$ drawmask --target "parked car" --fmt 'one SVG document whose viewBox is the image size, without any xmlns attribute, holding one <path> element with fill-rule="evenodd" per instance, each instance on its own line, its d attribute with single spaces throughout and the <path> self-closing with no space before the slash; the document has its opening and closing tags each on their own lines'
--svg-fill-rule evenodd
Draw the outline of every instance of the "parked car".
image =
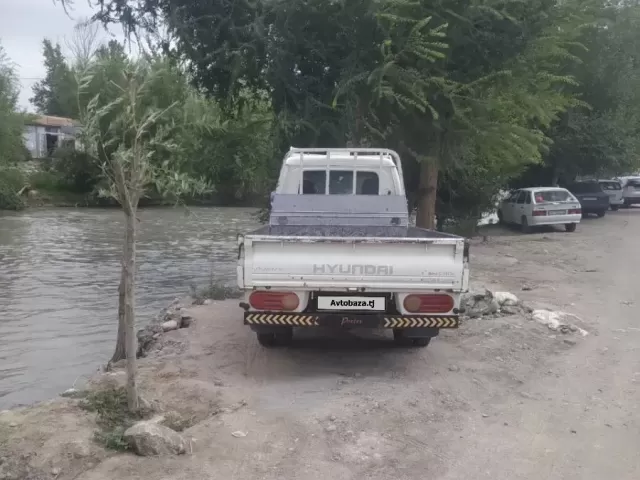
<svg viewBox="0 0 640 480">
<path fill-rule="evenodd" d="M 394 338 L 400 345 L 424 347 L 444 328 L 458 328 L 461 295 L 468 290 L 469 270 L 469 243 L 463 237 L 410 226 L 400 158 L 396 152 L 386 149 L 292 148 L 284 157 L 276 190 L 272 195 L 269 224 L 238 237 L 237 282 L 246 295 L 240 305 L 244 310 L 244 323 L 255 332 L 260 345 L 272 346 L 290 343 L 295 328 L 382 328 L 393 332 Z"/>
<path fill-rule="evenodd" d="M 498 212 L 498 216 L 501 223 L 514 224 L 520 225 L 523 232 L 528 232 L 533 227 L 548 225 L 564 225 L 567 232 L 574 232 L 581 218 L 582 210 L 579 202 L 567 189 L 556 187 L 533 187 L 516 190 L 501 202 Z"/>
<path fill-rule="evenodd" d="M 623 192 L 623 206 L 628 207 L 635 204 L 640 204 L 640 176 L 628 176 L 626 177 L 619 177 L 618 180 L 620 180 Z"/>
<path fill-rule="evenodd" d="M 586 216 L 591 213 L 595 214 L 599 217 L 604 217 L 609 207 L 610 203 L 609 195 L 603 191 L 598 181 L 586 181 L 582 182 L 576 182 L 566 188 L 579 200 L 582 210 L 582 215 Z"/>
<path fill-rule="evenodd" d="M 614 179 L 610 180 L 600 180 L 598 181 L 602 189 L 609 197 L 609 201 L 610 207 L 612 211 L 617 211 L 620 206 L 624 205 L 623 190 L 621 183 L 617 180 Z"/>
</svg>

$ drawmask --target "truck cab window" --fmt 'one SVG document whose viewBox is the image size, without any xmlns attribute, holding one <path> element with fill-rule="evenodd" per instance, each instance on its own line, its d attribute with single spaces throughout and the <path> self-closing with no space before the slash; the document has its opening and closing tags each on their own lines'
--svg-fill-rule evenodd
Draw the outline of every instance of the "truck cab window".
<svg viewBox="0 0 640 480">
<path fill-rule="evenodd" d="M 360 171 L 356 173 L 356 194 L 361 195 L 379 195 L 379 178 L 377 172 L 368 172 Z"/>
<path fill-rule="evenodd" d="M 303 173 L 303 177 L 302 194 L 325 194 L 326 172 L 323 170 L 305 170 Z"/>
<path fill-rule="evenodd" d="M 353 194 L 353 171 L 340 171 L 336 170 L 334 171 L 330 171 L 329 182 L 329 194 Z"/>
</svg>

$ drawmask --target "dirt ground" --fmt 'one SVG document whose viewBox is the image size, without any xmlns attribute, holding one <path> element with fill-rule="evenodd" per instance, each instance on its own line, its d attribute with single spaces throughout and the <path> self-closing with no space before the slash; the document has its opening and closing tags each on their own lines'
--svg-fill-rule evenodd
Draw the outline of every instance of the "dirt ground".
<svg viewBox="0 0 640 480">
<path fill-rule="evenodd" d="M 182 434 L 192 439 L 192 453 L 180 456 L 148 458 L 106 452 L 91 442 L 93 427 L 91 414 L 80 414 L 70 400 L 59 400 L 37 408 L 0 414 L 0 443 L 11 444 L 13 454 L 36 450 L 27 460 L 49 475 L 40 478 L 103 480 L 114 478 L 168 480 L 205 479 L 362 479 L 620 480 L 640 479 L 640 312 L 637 281 L 640 262 L 640 208 L 610 212 L 604 219 L 585 219 L 574 233 L 547 231 L 524 236 L 509 230 L 490 228 L 471 247 L 471 271 L 473 287 L 512 292 L 532 306 L 567 311 L 582 318 L 578 325 L 591 333 L 587 336 L 555 332 L 523 315 L 467 320 L 458 331 L 444 332 L 425 349 L 398 349 L 384 334 L 298 335 L 292 348 L 269 350 L 259 346 L 252 331 L 243 326 L 236 300 L 191 308 L 195 325 L 164 335 L 162 349 L 140 362 L 145 396 L 161 407 L 193 416 L 197 423 Z M 232 436 L 239 431 L 247 436 Z"/>
</svg>

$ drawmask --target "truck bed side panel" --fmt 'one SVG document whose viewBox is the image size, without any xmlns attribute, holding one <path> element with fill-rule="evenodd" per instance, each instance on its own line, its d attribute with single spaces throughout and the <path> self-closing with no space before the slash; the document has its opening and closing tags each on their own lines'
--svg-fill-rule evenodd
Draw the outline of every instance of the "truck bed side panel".
<svg viewBox="0 0 640 480">
<path fill-rule="evenodd" d="M 315 230 L 316 236 L 246 236 L 244 246 L 244 288 L 263 287 L 285 287 L 295 289 L 336 291 L 356 288 L 361 291 L 414 291 L 436 289 L 459 291 L 463 290 L 464 266 L 463 254 L 464 239 L 454 236 L 416 237 L 338 238 L 318 237 Z"/>
</svg>

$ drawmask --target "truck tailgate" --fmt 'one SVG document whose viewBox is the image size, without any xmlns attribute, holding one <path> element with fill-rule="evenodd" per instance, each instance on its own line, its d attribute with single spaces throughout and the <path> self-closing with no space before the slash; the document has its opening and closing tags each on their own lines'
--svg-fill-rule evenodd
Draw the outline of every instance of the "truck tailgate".
<svg viewBox="0 0 640 480">
<path fill-rule="evenodd" d="M 466 290 L 467 272 L 464 257 L 465 240 L 460 237 L 428 238 L 361 238 L 296 237 L 292 236 L 248 235 L 243 239 L 238 268 L 238 283 L 241 288 L 266 287 L 282 287 L 307 290 L 329 290 L 333 291 L 358 289 L 362 291 L 407 291 L 438 289 L 460 291 Z"/>
</svg>

